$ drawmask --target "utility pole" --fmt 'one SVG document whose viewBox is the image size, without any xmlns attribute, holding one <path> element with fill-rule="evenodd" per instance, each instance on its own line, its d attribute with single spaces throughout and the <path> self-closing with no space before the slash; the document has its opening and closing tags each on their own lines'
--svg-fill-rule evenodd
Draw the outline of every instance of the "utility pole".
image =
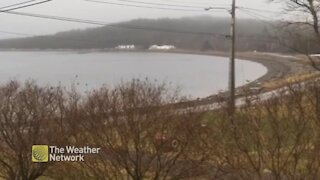
<svg viewBox="0 0 320 180">
<path fill-rule="evenodd" d="M 229 108 L 228 106 L 231 116 L 235 111 L 235 44 L 236 40 L 235 36 L 236 22 L 236 0 L 232 0 L 232 4 L 231 15 L 232 16 L 231 21 L 230 37 L 231 39 L 230 59 L 229 70 L 229 104 Z"/>
</svg>

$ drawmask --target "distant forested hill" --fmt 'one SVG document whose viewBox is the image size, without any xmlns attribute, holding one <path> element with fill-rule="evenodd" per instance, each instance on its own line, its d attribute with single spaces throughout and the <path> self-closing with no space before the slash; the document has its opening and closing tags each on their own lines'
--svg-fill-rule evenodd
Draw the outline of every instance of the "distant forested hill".
<svg viewBox="0 0 320 180">
<path fill-rule="evenodd" d="M 151 45 L 156 44 L 162 45 L 167 44 L 173 45 L 179 48 L 199 50 L 217 50 L 222 51 L 228 49 L 229 43 L 228 37 L 230 26 L 230 22 L 228 18 L 216 18 L 204 16 L 205 17 L 192 17 L 177 19 L 159 19 L 155 20 L 147 19 L 139 19 L 97 28 L 60 32 L 54 35 L 43 36 L 26 38 L 8 39 L 0 41 L 0 48 L 7 48 L 30 49 L 36 48 L 41 49 L 56 49 L 67 48 L 78 49 L 101 48 L 113 48 L 118 45 L 123 44 L 134 44 L 140 48 L 147 48 Z M 238 50 L 279 51 L 287 50 L 279 45 L 276 40 L 271 38 L 273 30 L 271 27 L 258 21 L 246 19 L 239 19 L 237 22 L 237 30 L 238 40 L 237 42 Z M 207 33 L 213 33 L 212 35 Z"/>
</svg>

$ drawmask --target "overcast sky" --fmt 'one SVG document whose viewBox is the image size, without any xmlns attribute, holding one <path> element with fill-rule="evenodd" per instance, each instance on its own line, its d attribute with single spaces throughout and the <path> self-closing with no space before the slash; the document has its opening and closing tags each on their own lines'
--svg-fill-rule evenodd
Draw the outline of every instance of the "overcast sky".
<svg viewBox="0 0 320 180">
<path fill-rule="evenodd" d="M 230 16 L 225 10 L 219 10 L 203 11 L 199 7 L 200 12 L 192 12 L 171 10 L 149 9 L 145 8 L 129 7 L 118 5 L 106 4 L 102 4 L 80 0 L 53 0 L 53 1 L 43 4 L 18 10 L 15 11 L 41 14 L 67 17 L 107 22 L 116 22 L 139 18 L 165 18 L 163 17 L 176 18 L 190 16 L 208 15 L 215 16 Z M 60 31 L 90 27 L 96 27 L 91 25 L 67 22 L 62 22 L 51 20 L 47 20 L 35 18 L 19 16 L 2 13 L 0 15 L 0 31 L 6 31 L 39 35 L 44 34 L 51 34 Z M 155 6 L 157 5 L 151 5 L 132 3 L 132 1 L 177 5 L 205 7 L 230 7 L 231 0 L 131 0 L 131 3 L 120 0 L 99 0 L 113 3 L 146 6 Z M 267 0 L 238 0 L 237 6 L 252 8 L 269 11 L 281 11 L 281 5 L 267 3 Z M 0 7 L 26 1 L 28 0 L 0 0 Z M 262 16 L 272 18 L 277 16 L 269 12 L 259 11 L 261 12 L 255 11 Z M 16 35 L 11 35 L 0 32 L 0 38 L 17 37 Z M 239 10 L 238 14 L 240 18 L 250 17 Z M 163 8 L 177 8 L 179 7 L 168 6 L 157 6 Z M 181 8 L 185 10 L 190 8 Z"/>
</svg>

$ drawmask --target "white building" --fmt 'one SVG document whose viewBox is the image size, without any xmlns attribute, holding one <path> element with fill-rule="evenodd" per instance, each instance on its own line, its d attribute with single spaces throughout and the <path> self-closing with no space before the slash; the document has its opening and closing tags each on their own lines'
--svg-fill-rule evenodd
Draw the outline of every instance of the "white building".
<svg viewBox="0 0 320 180">
<path fill-rule="evenodd" d="M 149 47 L 149 50 L 169 50 L 176 49 L 176 47 L 172 45 L 165 45 L 159 46 L 157 45 L 153 45 Z"/>
<path fill-rule="evenodd" d="M 119 46 L 115 47 L 115 49 L 126 50 L 130 50 L 135 49 L 135 45 L 117 45 Z"/>
</svg>

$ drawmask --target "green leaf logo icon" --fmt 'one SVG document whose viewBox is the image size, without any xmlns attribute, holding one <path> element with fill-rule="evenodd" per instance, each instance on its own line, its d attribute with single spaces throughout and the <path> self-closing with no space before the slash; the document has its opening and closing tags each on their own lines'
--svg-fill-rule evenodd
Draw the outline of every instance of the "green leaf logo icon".
<svg viewBox="0 0 320 180">
<path fill-rule="evenodd" d="M 33 146 L 32 147 L 32 162 L 48 162 L 49 152 L 48 154 L 48 149 L 49 149 L 47 145 L 35 145 Z"/>
</svg>

